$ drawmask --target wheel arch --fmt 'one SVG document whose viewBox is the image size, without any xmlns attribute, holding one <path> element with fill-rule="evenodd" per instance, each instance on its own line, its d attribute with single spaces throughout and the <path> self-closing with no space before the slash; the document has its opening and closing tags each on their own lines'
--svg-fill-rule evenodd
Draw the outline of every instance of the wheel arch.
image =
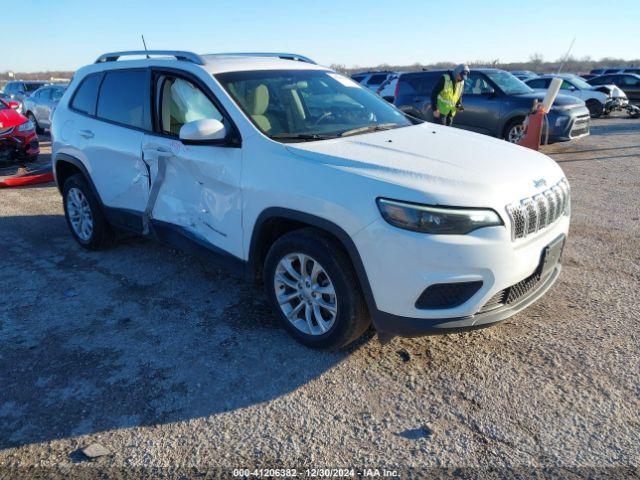
<svg viewBox="0 0 640 480">
<path fill-rule="evenodd" d="M 313 227 L 322 231 L 334 239 L 343 247 L 349 258 L 356 273 L 360 287 L 363 293 L 370 312 L 377 310 L 369 281 L 362 260 L 355 244 L 350 235 L 339 226 L 331 221 L 315 215 L 295 210 L 278 207 L 271 207 L 262 211 L 255 222 L 249 246 L 249 251 L 247 267 L 247 273 L 253 281 L 258 282 L 261 278 L 264 261 L 271 245 L 284 234 L 303 228 Z"/>
<path fill-rule="evenodd" d="M 55 156 L 53 164 L 53 169 L 58 189 L 61 194 L 66 179 L 75 174 L 81 174 L 88 183 L 99 203 L 102 208 L 104 205 L 87 169 L 83 163 L 78 159 L 70 155 L 60 153 Z"/>
</svg>

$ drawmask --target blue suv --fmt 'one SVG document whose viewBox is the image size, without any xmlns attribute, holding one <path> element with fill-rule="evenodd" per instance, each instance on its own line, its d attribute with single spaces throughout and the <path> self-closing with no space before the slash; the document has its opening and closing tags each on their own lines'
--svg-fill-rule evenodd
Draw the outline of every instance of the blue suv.
<svg viewBox="0 0 640 480">
<path fill-rule="evenodd" d="M 534 100 L 542 100 L 545 92 L 537 92 L 508 72 L 502 70 L 486 68 L 487 69 L 472 69 L 465 83 L 463 98 L 464 111 L 458 113 L 454 121 L 454 126 L 504 139 L 514 143 L 520 139 L 524 132 L 523 121 L 531 110 Z M 430 102 L 431 92 L 437 82 L 446 71 L 441 69 L 400 74 L 395 105 L 411 116 L 430 121 L 433 119 Z M 590 127 L 590 113 L 582 100 L 564 95 L 558 95 L 548 116 L 548 143 L 566 141 L 588 135 Z"/>
</svg>

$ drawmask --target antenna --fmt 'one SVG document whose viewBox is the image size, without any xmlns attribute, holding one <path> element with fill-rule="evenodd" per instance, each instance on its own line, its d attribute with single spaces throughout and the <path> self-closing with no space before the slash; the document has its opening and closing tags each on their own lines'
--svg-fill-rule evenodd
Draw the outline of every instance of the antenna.
<svg viewBox="0 0 640 480">
<path fill-rule="evenodd" d="M 562 59 L 561 63 L 558 70 L 557 74 L 560 74 L 562 69 L 563 69 L 564 65 L 568 58 L 575 42 L 576 38 L 574 37 L 566 53 Z"/>
<path fill-rule="evenodd" d="M 146 51 L 148 51 L 144 37 L 144 35 L 141 35 L 142 40 L 145 52 Z M 147 59 L 151 58 L 149 57 L 151 56 L 147 55 Z"/>
</svg>

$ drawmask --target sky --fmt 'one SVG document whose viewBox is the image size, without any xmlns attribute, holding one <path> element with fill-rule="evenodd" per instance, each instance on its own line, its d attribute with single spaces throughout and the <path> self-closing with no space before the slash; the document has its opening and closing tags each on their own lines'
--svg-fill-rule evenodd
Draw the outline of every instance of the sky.
<svg viewBox="0 0 640 480">
<path fill-rule="evenodd" d="M 442 61 L 460 62 L 481 60 L 524 61 L 537 52 L 547 60 L 556 60 L 565 54 L 574 36 L 576 40 L 571 55 L 576 57 L 640 59 L 640 0 L 612 0 L 608 2 L 584 0 L 489 1 L 367 0 L 140 0 L 21 0 L 8 3 L 18 8 L 14 15 L 8 5 L 3 8 L 2 47 L 0 54 L 0 71 L 74 70 L 93 61 L 103 52 L 143 48 L 139 35 L 144 34 L 149 49 L 179 49 L 202 53 L 252 51 L 294 52 L 309 56 L 321 64 L 342 64 L 348 66 L 374 66 L 384 63 L 395 65 L 426 64 Z"/>
</svg>

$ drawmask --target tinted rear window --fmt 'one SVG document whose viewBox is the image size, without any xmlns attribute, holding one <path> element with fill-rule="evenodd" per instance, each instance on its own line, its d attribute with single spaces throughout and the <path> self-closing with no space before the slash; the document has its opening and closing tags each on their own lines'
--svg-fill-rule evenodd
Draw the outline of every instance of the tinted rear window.
<svg viewBox="0 0 640 480">
<path fill-rule="evenodd" d="M 387 76 L 387 74 L 379 74 L 375 75 L 372 75 L 370 79 L 368 80 L 367 84 L 370 85 L 379 85 L 386 80 Z"/>
<path fill-rule="evenodd" d="M 33 92 L 43 86 L 43 84 L 41 83 L 25 83 L 25 91 L 28 92 Z"/>
<path fill-rule="evenodd" d="M 412 74 L 400 76 L 399 96 L 402 95 L 411 95 L 430 96 L 433 89 L 440 78 L 442 77 L 443 73 L 424 73 L 422 74 Z"/>
<path fill-rule="evenodd" d="M 97 96 L 98 90 L 102 76 L 101 72 L 87 76 L 83 81 L 82 81 L 74 96 L 71 104 L 71 108 L 90 115 L 95 115 Z"/>
<path fill-rule="evenodd" d="M 543 88 L 547 88 L 551 80 L 547 79 L 535 79 L 526 82 L 531 88 L 538 89 Z"/>
<path fill-rule="evenodd" d="M 148 113 L 145 107 L 147 103 L 147 72 L 143 70 L 108 71 L 101 85 L 97 111 L 97 116 L 103 119 L 138 128 L 144 128 L 150 123 L 145 121 L 145 117 Z"/>
</svg>

